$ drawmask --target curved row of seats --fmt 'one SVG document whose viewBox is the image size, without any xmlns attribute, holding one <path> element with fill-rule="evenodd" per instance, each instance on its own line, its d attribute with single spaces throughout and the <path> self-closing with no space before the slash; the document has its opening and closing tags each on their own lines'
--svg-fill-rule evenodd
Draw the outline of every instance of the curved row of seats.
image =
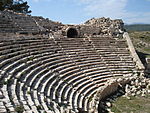
<svg viewBox="0 0 150 113">
<path fill-rule="evenodd" d="M 39 33 L 41 30 L 36 23 L 36 21 L 29 16 L 21 14 L 20 15 L 10 11 L 0 11 L 0 30 L 1 28 L 0 32 L 5 33 L 13 33 L 11 32 L 16 33 L 16 32 L 19 33 Z"/>
<path fill-rule="evenodd" d="M 14 32 L 18 31 L 19 28 L 16 26 L 14 24 L 10 17 L 6 16 L 5 13 L 1 12 L 0 13 L 0 30 L 1 28 L 0 32 L 4 33 L 7 32 Z"/>
<path fill-rule="evenodd" d="M 104 41 L 101 43 L 102 39 L 101 37 L 97 38 L 62 38 L 56 37 L 52 38 L 48 38 L 40 36 L 26 36 L 22 37 L 14 38 L 11 40 L 1 40 L 0 45 L 0 87 L 0 104 L 2 109 L 0 112 L 15 112 L 17 106 L 23 106 L 24 111 L 29 112 L 34 112 L 61 113 L 66 109 L 73 112 L 85 111 L 89 111 L 89 104 L 91 100 L 90 98 L 95 94 L 99 87 L 105 85 L 106 81 L 114 77 L 119 77 L 125 74 L 130 73 L 135 69 L 135 65 L 130 57 L 130 53 L 128 52 L 127 47 L 124 41 L 118 41 L 112 38 L 107 37 L 103 37 Z M 107 54 L 109 50 L 114 52 L 111 54 Z"/>
</svg>

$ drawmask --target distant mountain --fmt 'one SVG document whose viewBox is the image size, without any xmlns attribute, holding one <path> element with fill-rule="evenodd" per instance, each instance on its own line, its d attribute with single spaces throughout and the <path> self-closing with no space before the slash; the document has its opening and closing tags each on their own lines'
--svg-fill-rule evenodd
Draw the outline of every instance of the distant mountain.
<svg viewBox="0 0 150 113">
<path fill-rule="evenodd" d="M 130 25 L 125 25 L 125 29 L 128 31 L 150 31 L 150 24 L 134 24 Z"/>
</svg>

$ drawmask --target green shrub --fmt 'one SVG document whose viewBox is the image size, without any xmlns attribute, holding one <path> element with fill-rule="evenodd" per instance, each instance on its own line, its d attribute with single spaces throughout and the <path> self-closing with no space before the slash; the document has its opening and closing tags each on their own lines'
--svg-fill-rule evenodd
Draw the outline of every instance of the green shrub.
<svg viewBox="0 0 150 113">
<path fill-rule="evenodd" d="M 41 105 L 36 106 L 37 108 L 37 110 L 42 110 L 42 109 Z"/>
<path fill-rule="evenodd" d="M 4 86 L 5 85 L 11 86 L 10 85 L 12 84 L 13 80 L 11 79 L 7 79 L 9 80 L 3 81 Z"/>
<path fill-rule="evenodd" d="M 27 94 L 31 94 L 31 91 L 27 91 Z"/>
<path fill-rule="evenodd" d="M 15 111 L 18 113 L 23 113 L 24 111 L 24 107 L 21 105 L 15 107 Z"/>
<path fill-rule="evenodd" d="M 6 85 L 7 85 L 8 82 L 7 81 L 3 81 L 3 84 Z"/>
</svg>

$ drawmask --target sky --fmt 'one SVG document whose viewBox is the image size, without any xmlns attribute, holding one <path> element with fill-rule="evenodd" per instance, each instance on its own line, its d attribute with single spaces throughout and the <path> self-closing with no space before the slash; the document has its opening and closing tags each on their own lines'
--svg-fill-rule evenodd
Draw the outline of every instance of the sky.
<svg viewBox="0 0 150 113">
<path fill-rule="evenodd" d="M 32 11 L 31 15 L 36 16 L 42 16 L 45 18 L 49 18 L 50 20 L 57 21 L 61 22 L 65 24 L 79 24 L 83 23 L 88 20 L 94 17 L 95 18 L 105 17 L 113 19 L 121 19 L 123 20 L 125 24 L 135 24 L 139 23 L 146 24 L 150 24 L 150 0 L 25 0 L 23 1 L 27 1 L 31 11 Z"/>
</svg>

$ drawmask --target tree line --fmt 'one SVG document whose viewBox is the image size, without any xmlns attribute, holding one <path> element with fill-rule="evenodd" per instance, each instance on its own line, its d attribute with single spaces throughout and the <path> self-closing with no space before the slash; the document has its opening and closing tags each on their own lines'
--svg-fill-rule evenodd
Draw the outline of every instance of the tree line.
<svg viewBox="0 0 150 113">
<path fill-rule="evenodd" d="M 31 10 L 29 10 L 29 6 L 27 2 L 28 1 L 18 0 L 0 0 L 0 11 L 2 11 L 6 9 L 11 10 L 15 12 L 27 14 L 30 14 L 31 12 Z"/>
</svg>

